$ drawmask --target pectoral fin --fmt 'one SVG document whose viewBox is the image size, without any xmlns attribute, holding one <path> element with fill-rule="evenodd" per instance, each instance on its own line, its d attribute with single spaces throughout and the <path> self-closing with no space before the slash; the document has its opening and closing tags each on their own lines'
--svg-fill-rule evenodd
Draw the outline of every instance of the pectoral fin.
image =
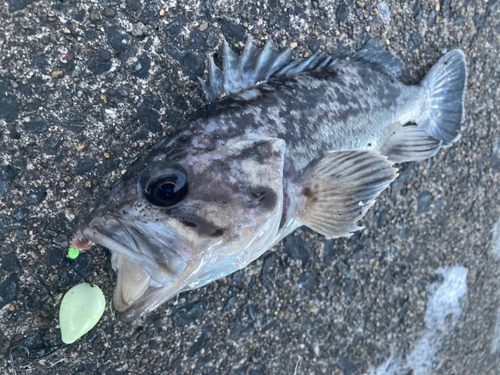
<svg viewBox="0 0 500 375">
<path fill-rule="evenodd" d="M 329 238 L 348 237 L 355 231 L 363 228 L 354 224 L 362 218 L 378 196 L 397 176 L 397 169 L 393 168 L 392 163 L 384 156 L 375 151 L 354 150 L 352 151 L 338 151 L 326 153 L 321 159 L 313 161 L 302 174 L 299 184 L 298 194 L 303 194 L 296 211 L 297 219 L 303 224 Z"/>
</svg>

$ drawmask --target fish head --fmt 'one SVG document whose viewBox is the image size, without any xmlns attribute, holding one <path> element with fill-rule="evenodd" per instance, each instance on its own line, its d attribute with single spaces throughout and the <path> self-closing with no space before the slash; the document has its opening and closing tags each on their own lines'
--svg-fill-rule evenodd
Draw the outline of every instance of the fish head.
<svg viewBox="0 0 500 375">
<path fill-rule="evenodd" d="M 200 287 L 246 266 L 268 249 L 277 235 L 283 211 L 283 174 L 285 141 L 259 138 L 228 141 L 220 148 L 208 150 L 192 150 L 173 160 L 168 159 L 168 153 L 156 150 L 133 166 L 122 178 L 110 186 L 89 218 L 79 229 L 84 238 L 108 248 L 112 253 L 112 267 L 117 273 L 117 283 L 113 298 L 113 305 L 118 319 L 130 321 L 152 310 L 181 292 Z"/>
</svg>

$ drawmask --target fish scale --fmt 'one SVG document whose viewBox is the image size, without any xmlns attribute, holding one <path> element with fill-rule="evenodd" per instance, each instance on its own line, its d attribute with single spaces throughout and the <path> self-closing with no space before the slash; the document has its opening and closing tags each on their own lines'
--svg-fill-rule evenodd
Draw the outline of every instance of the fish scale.
<svg viewBox="0 0 500 375">
<path fill-rule="evenodd" d="M 190 140 L 199 147 L 203 144 L 208 148 L 218 148 L 230 138 L 241 136 L 251 130 L 258 136 L 277 137 L 285 140 L 290 151 L 290 155 L 299 171 L 321 152 L 329 150 L 374 149 L 384 143 L 382 138 L 385 129 L 397 122 L 406 123 L 411 114 L 419 110 L 419 102 L 409 101 L 410 97 L 421 96 L 423 89 L 417 86 L 406 86 L 382 74 L 370 79 L 368 84 L 357 84 L 363 80 L 360 74 L 363 70 L 356 66 L 349 68 L 335 67 L 312 74 L 304 73 L 297 75 L 292 78 L 282 77 L 252 89 L 258 93 L 249 100 L 239 94 L 225 100 L 211 103 L 193 120 L 191 129 L 187 132 L 183 132 L 181 136 L 198 139 Z M 182 152 L 191 152 L 190 148 L 185 147 L 186 142 L 177 142 L 178 146 L 171 148 L 176 141 L 174 136 L 167 145 L 160 149 L 173 158 L 182 157 Z"/>
</svg>

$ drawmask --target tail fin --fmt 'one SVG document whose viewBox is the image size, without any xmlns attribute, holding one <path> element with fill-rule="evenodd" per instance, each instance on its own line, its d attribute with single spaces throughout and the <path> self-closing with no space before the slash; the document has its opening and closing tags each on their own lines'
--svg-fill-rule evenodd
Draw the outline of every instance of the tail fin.
<svg viewBox="0 0 500 375">
<path fill-rule="evenodd" d="M 430 136 L 442 141 L 443 147 L 459 139 L 459 131 L 464 109 L 464 101 L 467 78 L 467 65 L 464 53 L 460 50 L 453 50 L 442 57 L 434 66 L 422 82 L 422 86 L 426 89 L 427 94 L 429 98 L 429 106 L 427 111 L 424 111 L 425 116 L 416 123 L 427 132 Z"/>
</svg>

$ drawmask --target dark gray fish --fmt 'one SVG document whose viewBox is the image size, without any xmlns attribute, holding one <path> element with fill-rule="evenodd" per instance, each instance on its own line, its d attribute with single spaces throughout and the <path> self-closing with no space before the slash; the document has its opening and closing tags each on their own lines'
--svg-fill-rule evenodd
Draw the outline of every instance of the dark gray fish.
<svg viewBox="0 0 500 375">
<path fill-rule="evenodd" d="M 348 58 L 338 60 L 319 52 L 306 59 L 292 60 L 289 49 L 279 54 L 271 41 L 261 50 L 255 47 L 249 37 L 241 56 L 235 55 L 225 42 L 222 71 L 209 58 L 209 84 L 202 83 L 208 104 L 189 121 L 166 137 L 110 187 L 85 223 L 81 225 L 74 244 L 83 249 L 91 240 L 112 251 L 112 265 L 119 276 L 112 303 L 120 320 L 132 320 L 152 310 L 181 292 L 197 288 L 243 268 L 301 225 L 305 225 L 329 238 L 348 236 L 361 228 L 356 225 L 380 194 L 398 175 L 392 163 L 427 159 L 458 139 L 467 77 L 465 56 L 461 50 L 451 51 L 441 58 L 419 85 L 408 86 L 398 80 L 403 68 L 402 61 L 387 51 L 363 50 Z"/>
</svg>

